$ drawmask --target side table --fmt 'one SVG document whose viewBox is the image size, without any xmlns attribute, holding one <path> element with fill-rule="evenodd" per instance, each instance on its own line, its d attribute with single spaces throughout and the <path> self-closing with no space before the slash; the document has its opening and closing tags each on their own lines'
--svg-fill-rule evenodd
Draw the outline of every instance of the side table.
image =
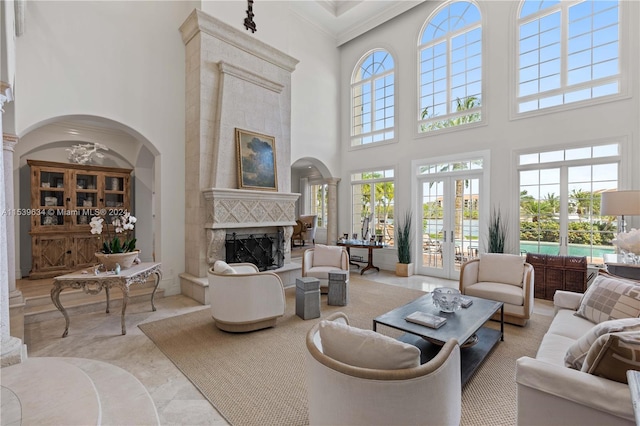
<svg viewBox="0 0 640 426">
<path fill-rule="evenodd" d="M 296 278 L 296 315 L 305 320 L 312 319 L 320 317 L 320 284 L 319 279 L 311 277 Z"/>
<path fill-rule="evenodd" d="M 60 276 L 54 278 L 51 293 L 51 299 L 55 307 L 62 312 L 66 322 L 63 338 L 67 336 L 71 319 L 60 301 L 60 293 L 66 288 L 82 289 L 86 293 L 92 295 L 98 295 L 104 288 L 106 295 L 106 313 L 109 313 L 110 293 L 110 289 L 115 286 L 121 288 L 123 295 L 121 321 L 122 335 L 126 334 L 125 314 L 129 298 L 129 289 L 132 284 L 144 284 L 151 275 L 155 275 L 155 285 L 151 297 L 151 302 L 152 310 L 156 311 L 154 300 L 155 294 L 162 275 L 160 263 L 144 262 L 123 270 L 118 276 L 112 272 L 105 272 L 97 274 L 90 273 L 76 272 Z"/>
<path fill-rule="evenodd" d="M 348 303 L 348 272 L 341 270 L 334 270 L 328 272 L 328 295 L 327 304 L 334 306 L 346 306 Z"/>
</svg>

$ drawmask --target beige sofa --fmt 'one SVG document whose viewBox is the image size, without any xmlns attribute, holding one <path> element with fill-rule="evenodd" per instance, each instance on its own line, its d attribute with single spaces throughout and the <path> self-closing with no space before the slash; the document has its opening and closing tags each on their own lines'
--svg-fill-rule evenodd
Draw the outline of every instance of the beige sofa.
<svg viewBox="0 0 640 426">
<path fill-rule="evenodd" d="M 565 366 L 565 356 L 570 347 L 594 327 L 595 323 L 575 315 L 583 295 L 579 293 L 563 291 L 556 291 L 554 299 L 556 314 L 540 345 L 535 358 L 523 357 L 517 360 L 516 371 L 517 393 L 518 425 L 635 425 L 633 409 L 628 385 Z"/>
</svg>

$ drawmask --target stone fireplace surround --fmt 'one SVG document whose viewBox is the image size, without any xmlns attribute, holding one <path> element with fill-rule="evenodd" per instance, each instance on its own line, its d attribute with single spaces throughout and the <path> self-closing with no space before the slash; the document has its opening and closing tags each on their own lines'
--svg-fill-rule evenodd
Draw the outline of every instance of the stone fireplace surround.
<svg viewBox="0 0 640 426">
<path fill-rule="evenodd" d="M 222 189 L 211 188 L 202 192 L 206 201 L 206 219 L 205 228 L 208 242 L 207 251 L 207 263 L 211 266 L 216 260 L 225 259 L 225 243 L 226 235 L 233 232 L 245 233 L 250 232 L 258 234 L 276 232 L 280 229 L 283 231 L 285 244 L 285 262 L 290 261 L 290 243 L 292 232 L 292 227 L 295 223 L 295 202 L 299 195 L 294 193 L 284 193 L 244 190 Z"/>
<path fill-rule="evenodd" d="M 186 167 L 185 190 L 185 272 L 180 275 L 181 293 L 207 305 L 208 269 L 217 260 L 225 260 L 225 237 L 230 232 L 257 233 L 283 231 L 285 242 L 285 266 L 276 271 L 281 277 L 285 286 L 295 284 L 295 278 L 300 276 L 301 266 L 290 262 L 290 239 L 295 221 L 295 203 L 300 194 L 290 193 L 291 181 L 290 127 L 291 123 L 291 75 L 298 61 L 261 41 L 195 8 L 180 28 L 185 48 L 186 83 L 185 146 Z M 238 190 L 235 128 L 273 136 L 275 140 L 277 191 Z"/>
</svg>

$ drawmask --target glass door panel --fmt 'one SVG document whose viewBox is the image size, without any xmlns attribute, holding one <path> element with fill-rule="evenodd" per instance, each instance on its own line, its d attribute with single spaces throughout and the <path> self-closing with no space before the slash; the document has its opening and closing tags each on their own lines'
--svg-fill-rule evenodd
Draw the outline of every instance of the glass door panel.
<svg viewBox="0 0 640 426">
<path fill-rule="evenodd" d="M 419 273 L 450 279 L 458 279 L 462 263 L 479 255 L 480 233 L 479 225 L 480 217 L 480 190 L 481 178 L 470 174 L 463 176 L 450 176 L 439 179 L 425 180 L 421 182 L 422 218 L 422 257 L 418 266 Z"/>
<path fill-rule="evenodd" d="M 455 256 L 454 266 L 456 271 L 459 271 L 462 263 L 472 258 L 478 257 L 479 251 L 479 191 L 480 181 L 477 177 L 472 179 L 456 179 L 452 181 L 455 189 L 454 234 Z"/>
<path fill-rule="evenodd" d="M 560 227 L 560 209 L 561 177 L 560 168 L 549 168 L 551 169 L 523 171 L 520 172 L 520 250 L 521 254 L 532 253 L 551 254 L 555 255 L 561 254 Z"/>
<path fill-rule="evenodd" d="M 617 182 L 618 168 L 616 163 L 606 164 L 575 166 L 568 167 L 568 202 L 565 210 L 568 219 L 567 244 L 567 254 L 571 256 L 586 256 L 589 263 L 602 265 L 606 255 L 615 255 L 615 250 L 612 241 L 619 230 L 615 218 L 609 219 L 600 215 L 600 198 L 603 191 L 617 189 Z"/>
<path fill-rule="evenodd" d="M 422 182 L 422 256 L 418 263 L 418 267 L 429 271 L 428 274 L 440 276 L 443 275 L 444 262 L 443 251 L 444 225 L 444 212 L 443 208 L 444 194 L 444 181 L 440 180 Z"/>
</svg>

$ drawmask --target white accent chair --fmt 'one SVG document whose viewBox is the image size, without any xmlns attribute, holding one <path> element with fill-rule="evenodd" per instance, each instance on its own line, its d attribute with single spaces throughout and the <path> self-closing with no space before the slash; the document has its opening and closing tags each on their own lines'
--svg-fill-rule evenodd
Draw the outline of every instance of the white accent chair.
<svg viewBox="0 0 640 426">
<path fill-rule="evenodd" d="M 497 301 L 504 303 L 504 321 L 515 325 L 524 326 L 530 318 L 533 311 L 534 301 L 534 270 L 532 264 L 526 263 L 523 257 L 511 254 L 481 253 L 479 258 L 469 260 L 461 266 L 459 288 L 462 294 Z M 494 318 L 499 319 L 499 312 Z"/>
<path fill-rule="evenodd" d="M 349 269 L 349 257 L 345 248 L 337 246 L 330 246 L 318 244 L 313 248 L 305 250 L 302 260 L 302 277 L 308 277 L 319 278 L 321 293 L 328 293 L 328 275 L 330 271 L 337 270 L 342 270 L 347 271 L 347 280 Z"/>
<path fill-rule="evenodd" d="M 256 266 L 250 263 L 243 263 L 227 264 L 222 261 L 216 261 L 213 267 L 208 270 L 209 292 L 209 297 L 212 315 L 218 328 L 228 332 L 247 332 L 275 326 L 278 317 L 284 316 L 285 306 L 285 296 L 283 284 L 280 278 L 277 274 L 268 271 L 260 272 Z"/>
<path fill-rule="evenodd" d="M 460 349 L 454 338 L 446 343 L 435 358 L 420 366 L 417 359 L 416 366 L 398 369 L 379 369 L 359 367 L 342 362 L 325 354 L 323 350 L 320 328 L 323 320 L 313 326 L 306 336 L 307 355 L 306 360 L 309 416 L 309 425 L 459 425 L 461 418 L 461 388 Z M 348 317 L 339 311 L 325 320 L 348 324 Z M 358 351 L 359 340 L 352 348 L 345 348 L 345 352 L 350 353 Z M 375 351 L 363 351 L 375 357 Z"/>
</svg>

